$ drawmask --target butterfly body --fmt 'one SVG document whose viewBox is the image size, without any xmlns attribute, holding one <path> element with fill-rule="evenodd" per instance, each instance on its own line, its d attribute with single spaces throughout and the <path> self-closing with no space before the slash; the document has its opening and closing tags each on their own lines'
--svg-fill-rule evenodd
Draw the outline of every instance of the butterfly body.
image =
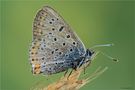
<svg viewBox="0 0 135 90">
<path fill-rule="evenodd" d="M 93 53 L 89 50 L 85 48 L 85 47 L 81 41 L 78 37 L 72 30 L 70 27 L 58 13 L 53 9 L 51 7 L 45 6 L 39 11 L 38 12 L 34 20 L 33 27 L 33 38 L 32 43 L 30 47 L 29 56 L 30 57 L 29 59 L 32 66 L 32 70 L 33 74 L 37 74 L 41 73 L 49 75 L 52 74 L 58 73 L 66 70 L 70 68 L 76 69 L 79 66 L 83 65 L 83 63 L 87 62 L 87 60 L 91 57 Z"/>
</svg>

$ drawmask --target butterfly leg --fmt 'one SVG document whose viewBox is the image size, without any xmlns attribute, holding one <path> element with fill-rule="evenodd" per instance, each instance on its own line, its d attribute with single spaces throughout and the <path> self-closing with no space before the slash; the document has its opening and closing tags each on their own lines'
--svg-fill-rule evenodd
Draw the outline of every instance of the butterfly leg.
<svg viewBox="0 0 135 90">
<path fill-rule="evenodd" d="M 86 69 L 85 64 L 84 66 L 83 64 L 84 73 L 85 75 Z"/>
<path fill-rule="evenodd" d="M 78 67 L 81 67 L 82 65 L 85 61 L 84 57 L 79 63 Z"/>
<path fill-rule="evenodd" d="M 83 62 L 87 64 L 85 65 L 84 63 L 85 67 L 86 67 L 90 66 L 91 62 L 91 60 L 87 60 L 86 62 Z"/>
<path fill-rule="evenodd" d="M 90 66 L 91 61 L 90 60 L 86 60 L 88 61 L 84 62 L 83 66 L 84 72 L 85 75 L 86 69 L 89 65 Z M 86 67 L 85 65 L 86 63 Z M 87 65 L 87 63 L 88 63 L 88 64 Z"/>
<path fill-rule="evenodd" d="M 67 69 L 64 74 L 64 78 L 67 74 L 68 72 L 68 69 Z"/>
<path fill-rule="evenodd" d="M 68 80 L 69 78 L 72 73 L 74 69 L 72 69 L 69 74 L 67 78 Z"/>
</svg>

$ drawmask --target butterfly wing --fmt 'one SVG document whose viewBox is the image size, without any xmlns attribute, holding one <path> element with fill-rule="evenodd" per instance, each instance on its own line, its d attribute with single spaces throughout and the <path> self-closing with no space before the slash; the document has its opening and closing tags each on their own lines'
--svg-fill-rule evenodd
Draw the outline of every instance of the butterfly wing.
<svg viewBox="0 0 135 90">
<path fill-rule="evenodd" d="M 79 58 L 84 55 L 86 50 L 83 44 L 78 37 L 72 30 L 70 27 L 58 13 L 53 9 L 51 7 L 45 6 L 39 11 L 38 12 L 34 20 L 33 27 L 33 39 L 32 44 L 30 48 L 30 61 L 32 65 L 32 72 L 36 74 L 41 73 L 47 74 L 51 74 L 61 72 L 69 68 L 73 68 L 72 67 L 75 61 Z"/>
</svg>

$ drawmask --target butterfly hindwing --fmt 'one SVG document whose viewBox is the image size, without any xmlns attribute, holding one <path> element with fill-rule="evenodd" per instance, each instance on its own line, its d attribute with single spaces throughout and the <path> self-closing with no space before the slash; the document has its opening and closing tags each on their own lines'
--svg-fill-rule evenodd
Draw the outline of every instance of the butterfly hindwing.
<svg viewBox="0 0 135 90">
<path fill-rule="evenodd" d="M 51 8 L 47 6 L 45 6 L 38 12 L 35 19 L 34 18 L 33 29 L 33 39 L 32 44 L 30 48 L 30 61 L 32 65 L 33 73 L 39 74 L 37 73 L 51 74 L 60 72 L 72 67 L 74 63 L 79 57 L 84 55 L 85 51 L 85 47 L 84 46 L 81 42 L 77 36 L 72 30 L 69 26 L 64 20 L 56 11 Z"/>
</svg>

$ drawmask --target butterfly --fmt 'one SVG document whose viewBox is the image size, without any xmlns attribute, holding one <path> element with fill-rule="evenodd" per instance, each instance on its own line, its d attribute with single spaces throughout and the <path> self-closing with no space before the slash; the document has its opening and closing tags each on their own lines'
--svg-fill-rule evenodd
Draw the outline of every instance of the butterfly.
<svg viewBox="0 0 135 90">
<path fill-rule="evenodd" d="M 42 73 L 45 75 L 49 75 L 54 74 L 65 71 L 71 68 L 74 69 L 76 69 L 84 64 L 84 63 L 92 61 L 91 60 L 91 58 L 94 53 L 94 51 L 85 48 L 84 44 L 82 42 L 76 34 L 72 29 L 60 15 L 52 8 L 48 6 L 44 6 L 41 10 L 38 11 L 34 20 L 33 27 L 33 35 L 32 42 L 29 49 L 29 60 L 32 67 L 32 73 L 34 74 L 38 74 Z"/>
</svg>

